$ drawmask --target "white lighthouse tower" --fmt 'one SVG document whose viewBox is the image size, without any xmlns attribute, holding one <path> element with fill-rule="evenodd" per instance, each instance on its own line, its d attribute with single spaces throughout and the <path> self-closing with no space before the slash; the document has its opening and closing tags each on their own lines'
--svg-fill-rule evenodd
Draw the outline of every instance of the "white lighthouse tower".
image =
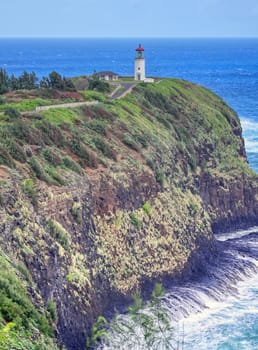
<svg viewBox="0 0 258 350">
<path fill-rule="evenodd" d="M 139 80 L 144 81 L 145 79 L 145 64 L 144 49 L 141 45 L 140 43 L 137 49 L 136 48 L 135 66 L 135 72 L 134 76 L 135 80 Z"/>
</svg>

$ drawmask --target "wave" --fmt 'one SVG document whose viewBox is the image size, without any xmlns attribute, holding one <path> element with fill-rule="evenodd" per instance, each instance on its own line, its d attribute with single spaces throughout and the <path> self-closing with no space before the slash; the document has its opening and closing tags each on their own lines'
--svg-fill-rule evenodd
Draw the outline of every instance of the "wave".
<svg viewBox="0 0 258 350">
<path fill-rule="evenodd" d="M 243 117 L 240 118 L 240 119 L 242 127 L 244 132 L 254 132 L 258 131 L 258 121 L 251 119 Z M 258 117 L 254 118 L 258 120 Z"/>
<path fill-rule="evenodd" d="M 206 265 L 206 273 L 180 285 L 172 285 L 161 300 L 161 309 L 166 311 L 172 325 L 174 324 L 172 348 L 188 350 L 241 350 L 258 349 L 258 227 L 254 227 L 248 230 L 235 231 L 225 235 L 216 235 L 217 253 Z M 139 340 L 143 337 L 138 327 L 136 333 L 131 335 L 128 343 L 122 345 L 114 342 L 110 348 L 106 343 L 102 349 L 130 349 L 134 350 L 145 349 L 143 343 Z M 120 315 L 124 322 L 128 320 L 129 315 Z M 147 304 L 145 312 L 151 314 L 151 308 Z M 116 340 L 116 334 L 112 332 L 112 339 Z M 163 346 L 154 349 L 163 350 Z M 182 347 L 177 347 L 179 343 Z"/>
</svg>

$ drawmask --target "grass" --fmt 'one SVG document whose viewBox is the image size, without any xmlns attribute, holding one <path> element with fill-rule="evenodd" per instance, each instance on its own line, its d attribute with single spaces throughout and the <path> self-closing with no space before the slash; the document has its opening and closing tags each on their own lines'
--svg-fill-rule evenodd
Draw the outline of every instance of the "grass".
<svg viewBox="0 0 258 350">
<path fill-rule="evenodd" d="M 49 218 L 46 223 L 48 229 L 53 238 L 60 244 L 61 244 L 63 248 L 67 250 L 69 247 L 69 235 L 68 233 L 60 223 L 53 219 Z"/>
<path fill-rule="evenodd" d="M 65 123 L 70 124 L 71 124 L 77 120 L 79 120 L 79 117 L 75 110 L 62 108 L 54 108 L 56 109 L 51 109 L 44 111 L 41 112 L 41 113 L 45 120 L 49 121 L 49 122 L 57 125 L 61 125 Z"/>
<path fill-rule="evenodd" d="M 57 348 L 49 337 L 53 337 L 53 328 L 47 317 L 47 311 L 42 308 L 41 312 L 37 311 L 36 307 L 32 303 L 28 295 L 27 288 L 27 282 L 21 279 L 26 267 L 22 267 L 22 272 L 20 273 L 20 268 L 16 270 L 15 264 L 0 250 L 0 348 L 4 350 L 11 349 L 17 350 L 36 349 L 55 349 Z M 30 276 L 29 281 L 32 280 Z"/>
<path fill-rule="evenodd" d="M 36 107 L 41 106 L 50 105 L 56 103 L 56 101 L 54 102 L 51 100 L 39 98 L 34 98 L 32 99 L 24 99 L 18 102 L 11 102 L 0 105 L 0 111 L 3 111 L 11 107 L 14 108 L 18 109 L 20 111 L 31 111 L 36 109 Z"/>
<path fill-rule="evenodd" d="M 91 302 L 89 295 L 93 295 L 96 278 L 104 278 L 108 286 L 126 295 L 131 289 L 140 285 L 143 279 L 147 280 L 171 273 L 189 260 L 189 255 L 196 242 L 196 234 L 209 234 L 209 219 L 194 183 L 199 180 L 198 176 L 205 174 L 224 180 L 236 181 L 237 176 L 250 173 L 246 160 L 240 153 L 242 142 L 238 135 L 240 125 L 236 115 L 222 100 L 204 88 L 179 80 L 163 80 L 158 84 L 138 84 L 132 93 L 117 101 L 106 101 L 105 95 L 94 92 L 84 92 L 85 98 L 93 99 L 98 98 L 103 102 L 94 107 L 89 106 L 78 109 L 52 109 L 41 113 L 41 119 L 25 116 L 15 119 L 0 115 L 0 163 L 10 168 L 17 185 L 10 199 L 6 194 L 8 182 L 1 189 L 0 201 L 1 211 L 8 208 L 8 220 L 12 220 L 12 213 L 21 212 L 21 217 L 13 219 L 22 224 L 13 232 L 14 240 L 26 239 L 22 252 L 29 259 L 38 252 L 39 244 L 58 248 L 57 257 L 65 288 L 77 295 L 70 301 L 76 303 L 79 297 Z M 26 265 L 15 268 L 11 262 L 0 258 L 0 339 L 4 337 L 5 346 L 0 342 L 0 349 L 45 349 L 30 327 L 30 322 L 48 339 L 52 329 L 51 324 L 57 322 L 55 305 L 52 299 L 38 311 L 30 300 L 26 288 L 33 278 L 26 270 Z M 44 209 L 48 210 L 48 198 L 54 201 L 56 194 L 68 197 L 64 200 L 64 211 L 59 213 L 58 219 L 44 217 Z M 33 244 L 27 241 L 25 220 L 30 223 L 30 208 L 29 201 L 37 207 L 38 220 L 33 224 Z M 94 229 L 94 235 L 88 230 L 84 221 L 93 213 L 99 212 L 91 224 Z M 81 245 L 85 231 L 89 245 Z M 21 195 L 24 206 L 15 197 L 16 193 Z M 91 193 L 97 193 L 99 200 L 95 202 L 94 195 L 92 202 Z M 48 256 L 43 249 L 40 258 Z M 52 185 L 68 187 L 57 189 Z M 21 338 L 25 345 L 18 344 Z M 87 260 L 94 256 L 96 261 Z M 12 206 L 6 203 L 12 199 Z M 69 232 L 77 232 L 72 237 Z M 42 181 L 52 186 L 47 187 Z M 83 191 L 78 196 L 81 186 Z"/>
<path fill-rule="evenodd" d="M 98 91 L 93 91 L 85 90 L 87 91 L 81 90 L 83 91 L 79 91 L 83 94 L 87 101 L 96 101 L 96 100 L 101 102 L 105 102 L 107 99 L 107 95 L 103 94 L 105 93 L 96 92 Z"/>
</svg>

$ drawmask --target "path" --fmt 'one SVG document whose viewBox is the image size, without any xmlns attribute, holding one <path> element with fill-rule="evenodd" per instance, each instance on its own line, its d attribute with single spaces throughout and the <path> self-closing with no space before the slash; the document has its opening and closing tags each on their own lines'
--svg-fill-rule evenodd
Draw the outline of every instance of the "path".
<svg viewBox="0 0 258 350">
<path fill-rule="evenodd" d="M 121 82 L 119 87 L 114 92 L 110 97 L 111 100 L 114 100 L 119 99 L 123 97 L 127 94 L 131 92 L 133 88 L 138 84 L 134 82 Z"/>
<path fill-rule="evenodd" d="M 82 102 L 77 102 L 69 103 L 59 104 L 44 106 L 39 106 L 34 109 L 36 110 L 23 112 L 20 114 L 24 115 L 30 113 L 44 111 L 51 109 L 60 108 L 74 108 L 82 106 L 91 106 L 96 105 L 100 102 L 98 101 L 86 101 Z M 115 100 L 119 99 L 123 97 L 127 94 L 130 93 L 137 83 L 133 82 L 121 82 L 117 87 L 113 92 L 113 93 L 109 95 L 109 99 L 111 100 Z"/>
<path fill-rule="evenodd" d="M 86 101 L 82 102 L 76 102 L 70 103 L 58 104 L 54 105 L 42 106 L 36 107 L 35 111 L 38 112 L 55 108 L 75 108 L 81 106 L 85 106 L 83 105 L 90 106 L 95 105 L 99 103 L 99 101 Z"/>
</svg>

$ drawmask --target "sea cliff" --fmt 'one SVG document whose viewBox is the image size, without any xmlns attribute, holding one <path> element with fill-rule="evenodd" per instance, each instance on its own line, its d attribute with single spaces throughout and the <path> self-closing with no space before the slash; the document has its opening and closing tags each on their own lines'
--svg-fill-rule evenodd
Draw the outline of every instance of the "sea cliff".
<svg viewBox="0 0 258 350">
<path fill-rule="evenodd" d="M 39 319 L 36 323 L 41 335 L 47 339 L 41 349 L 53 349 L 52 335 L 58 344 L 63 344 L 69 349 L 85 349 L 85 334 L 99 315 L 105 314 L 113 305 L 130 300 L 131 292 L 146 288 L 151 282 L 184 278 L 201 269 L 207 259 L 211 260 L 214 251 L 213 234 L 230 228 L 250 225 L 258 222 L 258 177 L 248 166 L 240 122 L 235 112 L 220 98 L 205 88 L 178 79 L 166 79 L 154 84 L 138 84 L 131 93 L 119 100 L 111 101 L 103 98 L 96 106 L 80 107 L 67 110 L 55 109 L 38 113 L 25 113 L 19 118 L 6 118 L 1 115 L 0 134 L 0 241 L 2 264 L 20 284 L 29 301 L 53 332 L 42 327 Z M 5 285 L 0 283 L 0 291 L 13 305 L 18 302 Z M 11 321 L 17 322 L 14 316 L 2 313 L 0 321 L 3 325 Z M 26 314 L 29 323 L 31 316 Z"/>
</svg>

